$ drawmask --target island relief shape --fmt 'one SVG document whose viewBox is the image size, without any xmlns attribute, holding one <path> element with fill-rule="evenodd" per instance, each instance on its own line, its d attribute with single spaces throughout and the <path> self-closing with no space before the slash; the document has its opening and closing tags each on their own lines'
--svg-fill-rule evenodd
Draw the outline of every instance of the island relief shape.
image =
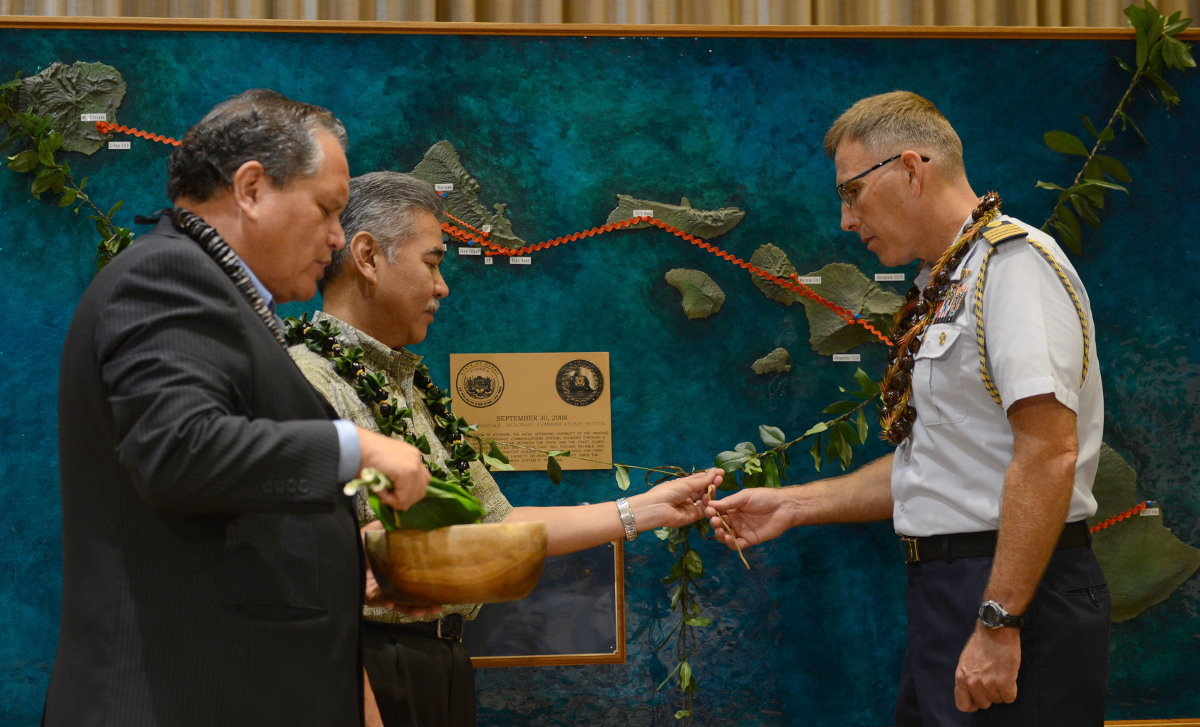
<svg viewBox="0 0 1200 727">
<path fill-rule="evenodd" d="M 618 205 L 608 216 L 607 223 L 613 223 L 632 218 L 636 210 L 651 210 L 654 218 L 703 240 L 707 240 L 729 232 L 744 218 L 745 212 L 737 208 L 722 208 L 714 210 L 705 210 L 693 208 L 687 198 L 683 197 L 679 205 L 635 198 L 629 195 L 617 194 Z M 636 223 L 627 229 L 635 229 L 653 227 L 651 223 Z"/>
<path fill-rule="evenodd" d="M 488 239 L 497 244 L 513 248 L 523 247 L 527 243 L 513 233 L 511 221 L 505 217 L 507 204 L 499 203 L 493 205 L 493 210 L 489 212 L 479 200 L 480 185 L 462 164 L 458 153 L 449 141 L 443 140 L 433 145 L 425 154 L 422 160 L 410 173 L 415 177 L 432 185 L 452 184 L 454 188 L 445 194 L 444 199 L 449 214 L 477 229 L 490 226 Z"/>
<path fill-rule="evenodd" d="M 1137 513 L 1094 533 L 1093 547 L 1107 580 L 1112 599 L 1112 618 L 1115 623 L 1131 619 L 1147 608 L 1165 600 L 1200 567 L 1200 551 L 1179 540 L 1164 524 L 1161 514 Z M 1136 492 L 1137 474 L 1122 457 L 1105 444 L 1101 450 L 1093 491 L 1098 503 L 1098 512 L 1087 522 L 1093 526 L 1137 506 L 1141 501 Z"/>
<path fill-rule="evenodd" d="M 104 113 L 108 122 L 115 122 L 115 114 L 126 93 L 126 86 L 120 73 L 116 68 L 101 63 L 79 61 L 70 66 L 60 62 L 53 62 L 38 74 L 21 79 L 17 99 L 17 108 L 35 115 L 49 118 L 51 127 L 62 135 L 62 149 L 69 152 L 79 152 L 89 155 L 100 149 L 108 136 L 99 132 L 94 121 L 81 121 L 81 115 Z M 17 122 L 15 118 L 8 121 L 15 126 Z"/>
<path fill-rule="evenodd" d="M 808 286 L 815 294 L 858 315 L 885 334 L 892 329 L 894 315 L 904 300 L 903 296 L 884 290 L 851 264 L 833 263 L 801 277 L 820 277 L 821 283 Z M 861 344 L 879 341 L 875 335 L 862 326 L 848 323 L 821 303 L 779 286 L 750 271 L 753 284 L 768 298 L 787 306 L 799 302 L 804 306 L 810 330 L 810 345 L 816 353 L 823 355 L 843 353 Z M 769 243 L 758 247 L 751 257 L 750 263 L 762 270 L 783 278 L 790 278 L 796 271 L 783 249 Z"/>
<path fill-rule="evenodd" d="M 791 370 L 790 359 L 790 353 L 785 349 L 781 347 L 775 349 L 763 357 L 755 361 L 752 365 L 752 370 L 757 374 L 762 375 L 770 373 L 784 373 Z"/>
<path fill-rule="evenodd" d="M 490 226 L 489 239 L 497 244 L 512 248 L 524 247 L 527 243 L 513 233 L 511 221 L 505 216 L 507 204 L 497 202 L 489 212 L 479 200 L 481 186 L 463 165 L 456 149 L 448 140 L 441 140 L 428 149 L 422 160 L 411 172 L 413 176 L 432 185 L 450 184 L 454 187 L 446 193 L 444 198 L 449 214 L 477 229 Z M 629 219 L 635 210 L 651 210 L 654 217 L 676 228 L 701 239 L 716 237 L 733 229 L 745 217 L 745 212 L 736 208 L 705 210 L 692 208 L 687 198 L 682 198 L 679 205 L 635 198 L 629 195 L 617 194 L 618 205 L 608 216 L 607 223 Z M 654 227 L 649 222 L 630 225 L 630 229 Z"/>
<path fill-rule="evenodd" d="M 682 294 L 682 307 L 688 319 L 708 318 L 720 310 L 726 299 L 724 292 L 710 276 L 700 270 L 676 268 L 666 272 L 665 281 Z"/>
</svg>

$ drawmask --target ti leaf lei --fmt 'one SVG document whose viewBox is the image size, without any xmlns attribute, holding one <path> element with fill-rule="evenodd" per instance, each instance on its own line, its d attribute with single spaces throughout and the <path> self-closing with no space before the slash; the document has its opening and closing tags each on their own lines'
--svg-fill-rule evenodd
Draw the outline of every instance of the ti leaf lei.
<svg viewBox="0 0 1200 727">
<path fill-rule="evenodd" d="M 332 361 L 337 372 L 353 386 L 361 401 L 370 408 L 381 433 L 406 441 L 422 452 L 432 476 L 425 497 L 406 511 L 397 511 L 379 501 L 377 493 L 392 486 L 386 475 L 365 467 L 362 476 L 347 485 L 347 494 L 364 487 L 370 504 L 387 530 L 402 529 L 428 530 L 449 525 L 478 522 L 487 510 L 473 492 L 475 485 L 471 477 L 470 462 L 482 460 L 507 463 L 507 459 L 492 445 L 492 451 L 483 459 L 465 437 L 477 428 L 449 411 L 450 397 L 434 384 L 426 366 L 417 364 L 412 383 L 423 393 L 426 405 L 433 417 L 435 433 L 449 455 L 444 467 L 431 457 L 431 449 L 426 435 L 417 436 L 410 425 L 413 413 L 411 408 L 402 406 L 385 390 L 389 382 L 381 373 L 367 371 L 363 363 L 364 349 L 344 347 L 337 338 L 340 331 L 327 320 L 315 324 L 304 313 L 299 319 L 292 317 L 285 319 L 285 338 L 289 345 L 303 344 L 310 350 Z"/>
</svg>

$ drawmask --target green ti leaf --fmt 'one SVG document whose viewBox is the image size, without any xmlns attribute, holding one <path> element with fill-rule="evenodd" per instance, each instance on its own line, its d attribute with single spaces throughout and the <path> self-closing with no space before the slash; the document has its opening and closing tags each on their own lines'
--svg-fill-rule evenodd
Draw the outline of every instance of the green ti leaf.
<svg viewBox="0 0 1200 727">
<path fill-rule="evenodd" d="M 1053 150 L 1062 153 L 1081 156 L 1087 156 L 1089 152 L 1080 139 L 1076 136 L 1067 132 L 1061 131 L 1049 131 L 1045 133 L 1044 138 L 1046 145 Z"/>
<path fill-rule="evenodd" d="M 1119 182 L 1129 184 L 1133 179 L 1122 162 L 1110 156 L 1096 154 L 1095 159 L 1106 174 Z"/>
<path fill-rule="evenodd" d="M 476 523 L 486 514 L 486 509 L 481 501 L 459 484 L 431 478 L 425 497 L 405 511 L 396 513 L 396 519 L 400 528 L 407 529 L 430 530 L 451 525 Z"/>
<path fill-rule="evenodd" d="M 627 466 L 619 464 L 615 464 L 615 475 L 618 488 L 623 491 L 628 490 L 630 486 L 630 478 Z"/>
<path fill-rule="evenodd" d="M 765 425 L 760 425 L 759 430 L 760 438 L 768 449 L 772 449 L 781 446 L 786 443 L 787 439 L 782 430 L 776 427 Z"/>
<path fill-rule="evenodd" d="M 688 662 L 685 660 L 680 662 L 679 677 L 679 681 L 680 689 L 686 693 L 691 694 L 695 693 L 699 688 L 696 682 L 692 668 Z"/>
<path fill-rule="evenodd" d="M 1089 116 L 1082 114 L 1081 119 L 1086 129 L 1095 139 L 1107 142 L 1113 140 L 1115 133 L 1111 127 L 1107 127 L 1102 131 L 1098 131 L 1094 126 Z"/>
<path fill-rule="evenodd" d="M 778 488 L 782 486 L 779 468 L 772 454 L 768 454 L 764 457 L 763 464 L 764 486 L 771 488 Z"/>
<path fill-rule="evenodd" d="M 749 458 L 747 454 L 742 452 L 728 451 L 723 451 L 716 456 L 715 462 L 716 466 L 721 467 L 727 475 L 741 469 Z"/>
<path fill-rule="evenodd" d="M 857 395 L 861 399 L 868 400 L 879 393 L 879 386 L 862 368 L 858 368 L 854 375 L 856 382 L 860 385 L 860 390 Z"/>
<path fill-rule="evenodd" d="M 1062 205 L 1058 209 L 1059 216 L 1054 225 L 1063 244 L 1075 254 L 1081 254 L 1081 227 L 1078 219 L 1068 206 Z"/>
<path fill-rule="evenodd" d="M 8 158 L 8 165 L 13 171 L 20 172 L 27 172 L 35 168 L 38 163 L 38 155 L 36 150 L 26 150 Z"/>
<path fill-rule="evenodd" d="M 822 413 L 833 416 L 837 416 L 854 410 L 859 404 L 853 401 L 842 401 L 833 403 L 822 410 Z"/>
</svg>

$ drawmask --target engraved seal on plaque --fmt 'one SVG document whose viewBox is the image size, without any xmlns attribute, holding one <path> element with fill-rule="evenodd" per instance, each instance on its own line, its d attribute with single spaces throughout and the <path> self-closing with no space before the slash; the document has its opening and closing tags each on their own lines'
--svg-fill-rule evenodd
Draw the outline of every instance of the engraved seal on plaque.
<svg viewBox="0 0 1200 727">
<path fill-rule="evenodd" d="M 559 395 L 565 402 L 574 406 L 587 406 L 594 402 L 600 397 L 604 387 L 604 381 L 603 376 L 598 366 L 591 362 L 583 359 L 574 359 L 563 365 L 559 370 L 556 377 L 556 388 Z"/>
<path fill-rule="evenodd" d="M 460 400 L 473 407 L 482 408 L 490 406 L 498 401 L 504 390 L 504 378 L 498 367 L 487 360 L 475 360 L 463 365 L 456 378 L 456 389 Z"/>
</svg>

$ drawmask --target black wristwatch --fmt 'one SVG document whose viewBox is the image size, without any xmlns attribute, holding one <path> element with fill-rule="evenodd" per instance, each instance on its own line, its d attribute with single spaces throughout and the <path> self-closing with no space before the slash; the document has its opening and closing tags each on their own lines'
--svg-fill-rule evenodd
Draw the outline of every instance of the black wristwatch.
<svg viewBox="0 0 1200 727">
<path fill-rule="evenodd" d="M 1006 611 L 1001 605 L 994 601 L 988 600 L 982 603 L 978 612 L 978 619 L 984 626 L 990 629 L 996 629 L 1004 627 L 1024 628 L 1028 620 L 1027 614 L 1013 615 Z"/>
</svg>

